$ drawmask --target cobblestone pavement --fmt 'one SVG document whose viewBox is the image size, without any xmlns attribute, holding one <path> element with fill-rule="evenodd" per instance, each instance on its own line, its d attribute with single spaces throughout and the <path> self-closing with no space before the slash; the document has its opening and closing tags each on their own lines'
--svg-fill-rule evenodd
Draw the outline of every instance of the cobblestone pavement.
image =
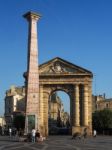
<svg viewBox="0 0 112 150">
<path fill-rule="evenodd" d="M 49 136 L 43 143 L 39 143 L 21 142 L 17 142 L 12 139 L 10 141 L 9 137 L 5 137 L 1 136 L 0 139 L 0 150 L 112 150 L 112 137 L 110 136 L 99 136 L 95 138 L 91 137 L 88 138 L 83 140 L 72 140 L 70 136 Z"/>
</svg>

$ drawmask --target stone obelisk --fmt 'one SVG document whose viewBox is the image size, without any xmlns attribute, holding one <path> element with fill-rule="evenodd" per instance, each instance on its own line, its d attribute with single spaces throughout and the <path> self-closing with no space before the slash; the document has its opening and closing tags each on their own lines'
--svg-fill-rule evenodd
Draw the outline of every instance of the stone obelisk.
<svg viewBox="0 0 112 150">
<path fill-rule="evenodd" d="M 25 133 L 27 133 L 31 132 L 32 128 L 33 128 L 37 129 L 39 126 L 39 78 L 38 61 L 38 46 L 37 29 L 37 23 L 40 17 L 40 15 L 36 13 L 32 12 L 28 12 L 22 16 L 27 19 L 29 27 L 28 34 L 28 52 L 27 65 L 27 69 L 26 86 L 26 111 L 25 128 Z"/>
</svg>

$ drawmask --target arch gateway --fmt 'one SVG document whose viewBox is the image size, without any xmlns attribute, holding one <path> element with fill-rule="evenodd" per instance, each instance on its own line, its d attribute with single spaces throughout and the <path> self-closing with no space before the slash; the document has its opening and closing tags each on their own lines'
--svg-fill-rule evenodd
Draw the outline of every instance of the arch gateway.
<svg viewBox="0 0 112 150">
<path fill-rule="evenodd" d="M 83 132 L 84 128 L 88 128 L 88 134 L 92 134 L 92 76 L 93 76 L 91 72 L 81 67 L 75 65 L 67 61 L 57 57 L 39 66 L 39 94 L 40 92 L 39 99 L 39 117 L 38 119 L 39 123 L 39 127 L 41 131 L 44 135 L 48 135 L 48 104 L 51 94 L 55 91 L 60 90 L 64 91 L 69 95 L 70 99 L 70 112 L 71 132 L 72 135 L 75 132 Z"/>
</svg>

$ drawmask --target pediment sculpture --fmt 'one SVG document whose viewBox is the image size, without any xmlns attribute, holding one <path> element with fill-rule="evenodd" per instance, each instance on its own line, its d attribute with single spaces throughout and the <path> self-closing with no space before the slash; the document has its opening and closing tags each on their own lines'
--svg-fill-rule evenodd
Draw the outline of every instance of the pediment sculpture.
<svg viewBox="0 0 112 150">
<path fill-rule="evenodd" d="M 54 73 L 52 72 L 57 73 L 67 72 L 66 68 L 64 68 L 64 67 L 60 62 L 56 62 L 54 63 L 50 66 L 49 67 L 48 73 L 49 72 L 50 73 Z"/>
</svg>

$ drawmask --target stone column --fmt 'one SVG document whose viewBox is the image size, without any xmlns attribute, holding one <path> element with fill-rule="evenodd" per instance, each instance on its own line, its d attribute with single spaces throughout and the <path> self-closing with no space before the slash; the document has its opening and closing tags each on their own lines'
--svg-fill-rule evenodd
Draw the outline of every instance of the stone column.
<svg viewBox="0 0 112 150">
<path fill-rule="evenodd" d="M 39 118 L 39 78 L 38 61 L 38 52 L 37 35 L 37 21 L 38 21 L 40 17 L 41 16 L 35 13 L 29 12 L 24 15 L 24 18 L 26 18 L 29 24 L 28 41 L 28 50 L 27 67 L 26 90 L 26 113 L 25 132 L 31 132 L 31 128 L 33 128 L 37 129 L 39 125 L 38 122 Z"/>
<path fill-rule="evenodd" d="M 39 99 L 40 97 L 40 114 L 39 112 L 40 120 L 40 125 L 43 125 L 43 121 L 44 123 L 43 118 L 43 85 L 40 85 L 40 90 L 39 91 L 40 95 Z"/>
<path fill-rule="evenodd" d="M 76 84 L 75 87 L 75 111 L 74 109 L 75 113 L 75 126 L 80 126 L 80 120 L 79 107 L 79 85 Z"/>
<path fill-rule="evenodd" d="M 43 114 L 44 128 L 44 136 L 47 136 L 48 134 L 48 106 L 49 96 L 48 91 L 44 91 L 43 96 Z"/>
<path fill-rule="evenodd" d="M 88 95 L 89 93 L 88 100 L 88 111 L 89 113 L 88 118 L 88 122 L 89 132 L 91 136 L 92 134 L 92 86 L 91 81 L 88 85 Z"/>
<path fill-rule="evenodd" d="M 84 122 L 84 126 L 88 126 L 88 112 L 89 114 L 88 109 L 88 95 L 89 97 L 88 92 L 88 85 L 84 85 L 84 115 L 83 113 L 84 117 L 83 115 L 84 120 L 83 120 Z"/>
<path fill-rule="evenodd" d="M 41 83 L 39 86 L 39 99 L 40 103 L 39 108 L 40 106 L 39 117 L 39 130 L 42 135 L 44 135 L 44 131 L 43 133 L 44 128 L 44 124 L 43 111 L 44 107 L 43 109 L 44 105 L 43 107 L 44 104 L 43 99 L 43 86 Z"/>
</svg>

